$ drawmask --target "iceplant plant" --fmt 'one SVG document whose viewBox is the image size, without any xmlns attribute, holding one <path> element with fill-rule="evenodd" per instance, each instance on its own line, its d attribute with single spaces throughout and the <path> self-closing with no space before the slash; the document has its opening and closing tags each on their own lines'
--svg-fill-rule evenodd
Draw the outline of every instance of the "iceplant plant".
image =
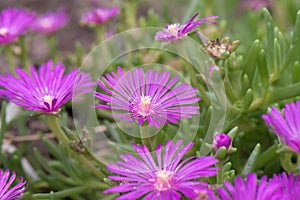
<svg viewBox="0 0 300 200">
<path fill-rule="evenodd" d="M 153 71 L 149 68 L 145 74 L 143 68 L 135 68 L 132 70 L 125 73 L 121 67 L 118 67 L 117 73 L 113 72 L 109 73 L 102 77 L 102 80 L 98 80 L 98 84 L 102 88 L 102 92 L 95 92 L 95 97 L 96 97 L 105 102 L 94 106 L 96 108 L 113 110 L 113 116 L 117 117 L 121 120 L 125 120 L 129 122 L 136 120 L 139 125 L 142 125 L 145 121 L 151 126 L 155 126 L 156 128 L 160 128 L 161 124 L 176 123 L 183 118 L 191 118 L 193 114 L 199 114 L 199 107 L 197 103 L 201 99 L 196 95 L 195 88 L 193 88 L 187 83 L 178 84 L 178 77 L 176 76 L 170 78 L 170 72 L 163 72 Z"/>
</svg>

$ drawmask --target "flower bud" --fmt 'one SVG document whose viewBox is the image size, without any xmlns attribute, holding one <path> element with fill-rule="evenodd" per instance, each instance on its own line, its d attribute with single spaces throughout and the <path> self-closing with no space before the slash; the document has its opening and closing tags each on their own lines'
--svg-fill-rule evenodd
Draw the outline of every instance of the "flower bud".
<svg viewBox="0 0 300 200">
<path fill-rule="evenodd" d="M 219 149 L 219 148 L 223 146 L 227 149 L 231 146 L 231 138 L 226 134 L 217 134 L 214 136 L 213 143 L 213 144 L 215 151 Z"/>
</svg>

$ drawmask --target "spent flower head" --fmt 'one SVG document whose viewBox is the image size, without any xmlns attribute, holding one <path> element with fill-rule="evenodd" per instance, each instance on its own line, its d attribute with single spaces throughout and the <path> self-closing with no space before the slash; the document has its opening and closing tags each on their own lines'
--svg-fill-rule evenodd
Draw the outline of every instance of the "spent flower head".
<svg viewBox="0 0 300 200">
<path fill-rule="evenodd" d="M 16 77 L 9 73 L 5 75 L 0 76 L 0 97 L 4 98 L 28 110 L 32 110 L 51 114 L 55 114 L 59 112 L 62 105 L 81 94 L 92 91 L 91 85 L 94 85 L 89 74 L 85 73 L 79 72 L 79 68 L 76 68 L 64 76 L 65 67 L 60 62 L 53 66 L 53 61 L 49 60 L 49 61 L 41 65 L 37 71 L 33 65 L 30 69 L 31 75 L 30 75 L 22 69 L 16 67 L 16 73 L 19 77 Z"/>
<path fill-rule="evenodd" d="M 30 27 L 37 32 L 45 34 L 51 34 L 61 28 L 66 25 L 69 19 L 68 15 L 64 9 L 63 8 L 59 8 L 56 12 L 48 12 L 42 15 L 37 16 Z"/>
<path fill-rule="evenodd" d="M 113 72 L 102 77 L 102 81 L 98 81 L 99 86 L 103 89 L 103 92 L 96 92 L 95 96 L 108 104 L 101 104 L 94 106 L 97 108 L 111 109 L 115 112 L 112 114 L 122 120 L 131 121 L 137 120 L 138 124 L 142 125 L 146 120 L 150 126 L 154 126 L 158 128 L 163 124 L 171 123 L 178 123 L 178 120 L 185 118 L 191 118 L 193 114 L 198 114 L 199 106 L 193 104 L 197 103 L 200 99 L 195 92 L 195 88 L 192 88 L 189 84 L 185 83 L 178 85 L 178 77 L 170 78 L 170 72 L 163 72 L 159 74 L 157 71 L 147 70 L 145 75 L 143 68 L 134 68 L 133 70 L 126 73 L 118 66 L 118 74 Z"/>
<path fill-rule="evenodd" d="M 292 102 L 288 104 L 286 104 L 282 111 L 283 115 L 275 106 L 272 106 L 270 112 L 262 116 L 267 125 L 279 138 L 281 143 L 288 146 L 289 147 L 294 151 L 300 154 L 300 101 L 295 102 L 297 103 Z"/>
<path fill-rule="evenodd" d="M 16 174 L 13 170 L 11 174 L 8 168 L 4 173 L 1 169 L 0 172 L 0 199 L 3 200 L 13 200 L 18 199 L 23 197 L 23 192 L 27 189 L 27 185 L 25 179 L 24 181 L 23 177 L 19 177 L 20 181 L 15 185 L 12 187 L 11 187 L 13 183 L 16 178 Z"/>
<path fill-rule="evenodd" d="M 210 16 L 196 20 L 195 20 L 199 13 L 196 13 L 193 17 L 182 25 L 178 24 L 180 23 L 171 24 L 167 24 L 165 29 L 156 33 L 155 38 L 155 40 L 157 40 L 172 41 L 180 39 L 186 36 L 193 31 L 196 31 L 196 28 L 200 26 L 201 24 L 206 23 L 216 24 L 218 23 L 212 20 L 218 18 L 218 16 Z"/>
<path fill-rule="evenodd" d="M 207 188 L 207 183 L 199 181 L 199 178 L 207 177 L 216 175 L 218 169 L 213 165 L 218 162 L 214 157 L 210 156 L 199 157 L 193 156 L 186 158 L 182 160 L 183 156 L 192 148 L 193 144 L 192 142 L 181 148 L 179 148 L 182 142 L 182 140 L 172 144 L 172 141 L 168 141 L 164 150 L 162 145 L 158 145 L 156 149 L 156 158 L 153 157 L 145 145 L 138 146 L 134 144 L 133 145 L 139 157 L 135 157 L 130 154 L 122 155 L 120 157 L 123 161 L 119 161 L 115 164 L 109 164 L 107 168 L 110 171 L 118 175 L 108 176 L 109 179 L 122 182 L 121 184 L 106 190 L 104 193 L 124 193 L 121 196 L 116 198 L 116 200 L 127 199 L 137 199 L 144 196 L 144 199 L 170 199 L 174 200 L 181 199 L 182 195 L 183 195 L 191 199 L 199 197 L 198 191 L 205 191 Z"/>
<path fill-rule="evenodd" d="M 110 8 L 96 8 L 93 10 L 83 15 L 82 19 L 82 23 L 92 25 L 101 25 L 108 21 L 110 19 L 118 14 L 119 14 L 119 8 L 117 7 L 114 7 Z"/>
<path fill-rule="evenodd" d="M 34 12 L 29 12 L 23 9 L 20 9 L 8 8 L 3 10 L 2 9 L 0 16 L 0 44 L 6 44 L 10 43 L 14 41 L 18 38 L 19 35 L 24 34 L 27 30 L 28 27 L 33 20 L 34 20 L 35 14 Z"/>
</svg>

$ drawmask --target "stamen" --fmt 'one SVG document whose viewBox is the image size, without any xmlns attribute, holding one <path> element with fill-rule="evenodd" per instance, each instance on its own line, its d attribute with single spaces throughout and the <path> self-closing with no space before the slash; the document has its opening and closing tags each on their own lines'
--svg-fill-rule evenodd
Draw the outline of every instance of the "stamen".
<svg viewBox="0 0 300 200">
<path fill-rule="evenodd" d="M 8 32 L 7 28 L 3 27 L 1 28 L 0 29 L 0 35 L 6 35 Z"/>
<path fill-rule="evenodd" d="M 168 25 L 167 29 L 170 34 L 174 36 L 177 36 L 178 34 L 178 33 L 180 26 L 177 22 L 176 24 L 174 24 Z"/>
<path fill-rule="evenodd" d="M 159 191 L 163 191 L 168 190 L 172 187 L 171 183 L 172 175 L 170 171 L 161 170 L 156 173 L 156 180 L 154 184 L 155 189 Z"/>
<path fill-rule="evenodd" d="M 139 114 L 143 116 L 147 116 L 153 113 L 153 111 L 151 107 L 151 97 L 149 96 L 141 96 L 140 103 L 139 103 L 137 111 L 138 113 Z"/>
<path fill-rule="evenodd" d="M 45 95 L 43 98 L 44 102 L 48 103 L 49 107 L 52 108 L 52 104 L 53 98 L 51 95 Z"/>
<path fill-rule="evenodd" d="M 46 18 L 41 20 L 41 24 L 44 28 L 48 28 L 51 27 L 51 23 L 52 24 L 50 20 Z"/>
</svg>

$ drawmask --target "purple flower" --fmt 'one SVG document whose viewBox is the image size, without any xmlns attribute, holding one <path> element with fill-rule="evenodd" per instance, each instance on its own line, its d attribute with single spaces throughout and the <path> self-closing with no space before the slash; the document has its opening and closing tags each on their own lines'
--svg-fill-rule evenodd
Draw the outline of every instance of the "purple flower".
<svg viewBox="0 0 300 200">
<path fill-rule="evenodd" d="M 119 8 L 117 7 L 113 7 L 111 8 L 97 8 L 87 13 L 82 17 L 82 21 L 84 24 L 97 25 L 101 25 L 103 24 L 111 18 L 119 13 Z"/>
<path fill-rule="evenodd" d="M 22 69 L 16 67 L 16 72 L 19 77 L 16 77 L 8 73 L 6 75 L 0 76 L 0 92 L 0 96 L 28 110 L 39 111 L 45 113 L 50 113 L 55 114 L 60 111 L 61 106 L 80 94 L 92 91 L 91 86 L 94 85 L 89 74 L 83 73 L 79 73 L 79 67 L 73 70 L 67 74 L 63 75 L 65 69 L 62 63 L 57 63 L 53 68 L 53 63 L 50 59 L 47 63 L 41 65 L 38 71 L 31 65 L 31 75 L 29 75 Z"/>
<path fill-rule="evenodd" d="M 115 164 L 109 164 L 107 168 L 108 170 L 117 174 L 117 175 L 107 177 L 110 179 L 116 181 L 121 181 L 122 183 L 103 192 L 106 193 L 122 193 L 122 195 L 116 198 L 116 200 L 127 199 L 137 199 L 141 197 L 145 197 L 142 199 L 157 199 L 178 200 L 183 195 L 189 198 L 194 198 L 198 197 L 198 191 L 205 191 L 208 185 L 204 182 L 199 182 L 198 178 L 213 176 L 215 176 L 217 172 L 217 168 L 212 166 L 218 162 L 214 157 L 210 156 L 199 157 L 193 156 L 186 158 L 182 161 L 183 156 L 190 150 L 193 145 L 192 142 L 179 149 L 182 141 L 179 141 L 174 144 L 168 140 L 162 156 L 163 145 L 158 145 L 156 149 L 156 157 L 154 159 L 145 145 L 138 146 L 133 143 L 133 146 L 138 154 L 139 159 L 129 154 L 119 156 L 123 161 L 119 161 Z"/>
<path fill-rule="evenodd" d="M 23 9 L 17 10 L 18 9 L 8 8 L 4 10 L 3 9 L 0 15 L 0 44 L 7 44 L 12 42 L 20 35 L 25 33 L 29 25 L 33 20 L 35 16 L 35 12 L 28 12 Z"/>
<path fill-rule="evenodd" d="M 265 121 L 267 125 L 280 139 L 281 143 L 282 143 L 288 146 L 293 150 L 299 154 L 300 154 L 300 101 L 297 101 L 295 105 L 295 103 L 286 104 L 284 109 L 283 110 L 283 116 L 280 112 L 276 107 L 272 107 L 270 112 L 262 116 L 262 117 Z"/>
<path fill-rule="evenodd" d="M 145 76 L 143 69 L 139 68 L 135 68 L 125 74 L 122 69 L 118 66 L 118 74 L 113 72 L 102 77 L 103 82 L 99 80 L 98 82 L 99 86 L 103 89 L 103 93 L 96 92 L 94 96 L 109 104 L 100 104 L 95 106 L 95 108 L 113 109 L 113 116 L 116 116 L 122 120 L 132 121 L 137 120 L 138 124 L 140 125 L 147 121 L 150 126 L 160 127 L 161 123 L 166 124 L 169 122 L 176 123 L 184 117 L 187 118 L 191 118 L 193 114 L 198 114 L 199 105 L 191 105 L 200 101 L 200 98 L 196 96 L 195 89 L 188 84 L 187 83 L 178 85 L 178 77 L 174 77 L 170 79 L 170 72 L 163 72 L 159 75 L 158 71 L 153 71 L 148 69 Z"/>
<path fill-rule="evenodd" d="M 3 174 L 3 172 L 4 171 L 0 170 L 0 199 L 3 200 L 13 200 L 17 199 L 22 198 L 23 194 L 22 194 L 27 188 L 26 181 L 23 180 L 23 177 L 20 177 L 20 181 L 14 186 L 9 189 L 9 188 L 12 184 L 14 181 L 16 177 L 16 174 L 13 170 L 11 176 L 9 170 L 6 170 Z"/>
<path fill-rule="evenodd" d="M 202 24 L 205 23 L 217 24 L 217 22 L 210 20 L 213 19 L 218 18 L 218 16 L 210 16 L 196 20 L 197 21 L 194 21 L 195 19 L 199 14 L 200 13 L 196 13 L 193 17 L 182 25 L 178 24 L 180 23 L 172 24 L 167 24 L 166 28 L 164 30 L 157 32 L 155 36 L 155 40 L 173 41 L 176 40 L 180 39 L 186 36 L 187 36 L 187 34 L 193 31 L 196 31 L 196 28 Z"/>
<path fill-rule="evenodd" d="M 227 150 L 231 145 L 231 138 L 226 134 L 216 134 L 213 139 L 213 145 L 215 150 L 216 150 L 223 146 L 226 147 Z"/>
<path fill-rule="evenodd" d="M 249 8 L 253 10 L 258 10 L 264 7 L 268 7 L 272 4 L 272 0 L 241 0 L 239 7 L 239 9 L 242 9 Z"/>
<path fill-rule="evenodd" d="M 283 198 L 283 193 L 278 190 L 279 186 L 279 184 L 273 181 L 268 183 L 267 182 L 267 177 L 265 176 L 262 177 L 259 183 L 257 183 L 257 178 L 256 174 L 252 173 L 247 175 L 247 177 L 245 181 L 239 176 L 236 178 L 233 185 L 228 181 L 224 181 L 224 185 L 226 189 L 222 188 L 218 188 L 218 192 L 222 200 L 280 200 L 285 198 Z"/>
<path fill-rule="evenodd" d="M 290 175 L 287 175 L 284 171 L 283 173 L 278 175 L 274 175 L 272 179 L 268 182 L 272 182 L 275 184 L 279 184 L 279 186 L 278 191 L 281 193 L 282 197 L 281 199 L 294 200 L 299 200 L 300 198 L 300 190 L 299 192 L 300 184 L 300 175 L 298 175 L 294 177 L 292 172 Z"/>
<path fill-rule="evenodd" d="M 38 32 L 46 34 L 51 34 L 57 30 L 63 27 L 68 22 L 69 18 L 67 13 L 62 9 L 59 9 L 55 12 L 49 12 L 45 14 L 41 15 L 36 18 L 31 26 L 32 29 Z"/>
</svg>

